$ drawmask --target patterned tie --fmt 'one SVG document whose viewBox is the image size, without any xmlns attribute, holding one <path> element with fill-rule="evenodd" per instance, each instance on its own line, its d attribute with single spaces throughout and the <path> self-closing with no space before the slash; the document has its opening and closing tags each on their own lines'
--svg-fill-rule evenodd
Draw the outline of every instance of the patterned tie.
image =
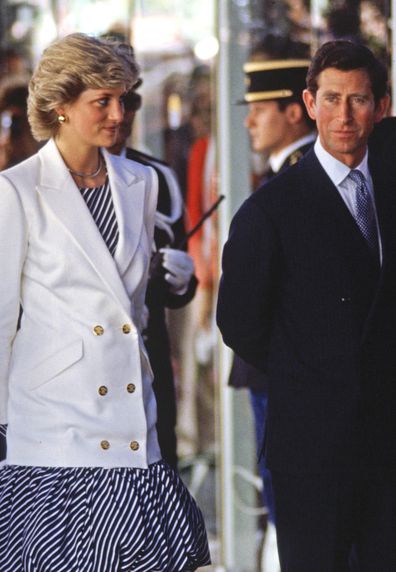
<svg viewBox="0 0 396 572">
<path fill-rule="evenodd" d="M 376 256 L 377 260 L 379 260 L 379 254 L 378 233 L 374 207 L 372 199 L 364 176 L 360 170 L 351 170 L 349 176 L 356 186 L 355 204 L 356 210 L 356 221 L 373 254 Z"/>
</svg>

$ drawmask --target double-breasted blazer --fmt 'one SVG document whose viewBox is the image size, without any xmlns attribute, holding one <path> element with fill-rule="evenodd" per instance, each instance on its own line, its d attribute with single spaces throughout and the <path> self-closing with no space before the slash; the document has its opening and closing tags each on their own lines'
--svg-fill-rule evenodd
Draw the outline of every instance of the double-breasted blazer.
<svg viewBox="0 0 396 572">
<path fill-rule="evenodd" d="M 160 458 L 155 426 L 156 406 L 152 386 L 152 374 L 140 332 L 150 256 L 152 249 L 154 218 L 157 200 L 157 177 L 152 169 L 131 161 L 110 155 L 103 149 L 119 230 L 119 239 L 114 258 L 110 254 L 84 201 L 61 157 L 54 141 L 50 140 L 37 154 L 15 167 L 0 173 L 0 266 L 1 270 L 0 351 L 0 423 L 8 423 L 7 446 L 7 463 L 26 465 L 63 466 L 144 467 Z M 20 303 L 23 308 L 22 324 L 16 334 L 16 327 Z"/>
<path fill-rule="evenodd" d="M 369 157 L 382 243 L 382 268 L 373 260 L 368 247 L 354 219 L 312 149 L 294 166 L 271 181 L 248 198 L 234 217 L 223 255 L 223 268 L 218 301 L 217 318 L 225 343 L 244 359 L 269 375 L 269 406 L 267 430 L 264 446 L 269 469 L 293 473 L 348 470 L 362 463 L 390 472 L 396 468 L 396 195 L 394 178 Z"/>
</svg>

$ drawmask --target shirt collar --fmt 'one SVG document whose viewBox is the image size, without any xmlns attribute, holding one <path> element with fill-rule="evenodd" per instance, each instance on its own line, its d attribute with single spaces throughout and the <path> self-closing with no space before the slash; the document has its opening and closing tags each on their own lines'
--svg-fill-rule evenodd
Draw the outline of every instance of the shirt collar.
<svg viewBox="0 0 396 572">
<path fill-rule="evenodd" d="M 313 132 L 300 138 L 289 145 L 276 154 L 271 154 L 269 158 L 269 163 L 271 168 L 274 173 L 277 173 L 281 168 L 283 164 L 290 155 L 295 151 L 301 147 L 315 141 L 316 136 L 316 132 Z"/>
<path fill-rule="evenodd" d="M 351 170 L 352 169 L 337 159 L 324 149 L 318 137 L 315 143 L 314 148 L 315 153 L 320 163 L 335 186 L 339 186 L 348 176 Z M 370 180 L 370 174 L 368 166 L 368 151 L 366 150 L 365 156 L 360 164 L 355 169 L 360 170 L 368 182 Z"/>
</svg>

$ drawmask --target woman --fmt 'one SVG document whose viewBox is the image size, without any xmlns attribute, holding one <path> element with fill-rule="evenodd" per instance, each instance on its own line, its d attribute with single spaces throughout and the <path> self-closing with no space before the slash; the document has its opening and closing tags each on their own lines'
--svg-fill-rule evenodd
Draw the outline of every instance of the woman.
<svg viewBox="0 0 396 572">
<path fill-rule="evenodd" d="M 155 426 L 156 406 L 151 385 L 152 375 L 140 332 L 156 205 L 156 179 L 151 168 L 108 154 L 103 148 L 112 145 L 123 116 L 122 96 L 138 79 L 137 66 L 127 66 L 113 44 L 80 34 L 72 34 L 47 48 L 32 78 L 29 93 L 29 122 L 37 140 L 51 139 L 38 153 L 26 161 L 0 174 L 0 267 L 2 271 L 0 325 L 0 423 L 7 424 L 7 462 L 0 472 L 0 571 L 5 572 L 74 572 L 169 571 L 193 570 L 210 562 L 201 513 L 175 473 L 161 460 Z M 24 310 L 20 328 L 15 335 L 20 302 Z"/>
</svg>

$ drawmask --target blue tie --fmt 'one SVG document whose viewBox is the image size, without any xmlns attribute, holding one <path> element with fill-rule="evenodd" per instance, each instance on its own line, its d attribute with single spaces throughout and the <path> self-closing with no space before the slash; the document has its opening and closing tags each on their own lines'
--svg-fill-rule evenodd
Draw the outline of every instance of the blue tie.
<svg viewBox="0 0 396 572">
<path fill-rule="evenodd" d="M 355 218 L 360 230 L 367 242 L 372 252 L 379 261 L 379 254 L 378 233 L 374 207 L 372 199 L 364 176 L 362 172 L 358 170 L 351 170 L 349 176 L 356 185 L 355 206 Z"/>
</svg>

